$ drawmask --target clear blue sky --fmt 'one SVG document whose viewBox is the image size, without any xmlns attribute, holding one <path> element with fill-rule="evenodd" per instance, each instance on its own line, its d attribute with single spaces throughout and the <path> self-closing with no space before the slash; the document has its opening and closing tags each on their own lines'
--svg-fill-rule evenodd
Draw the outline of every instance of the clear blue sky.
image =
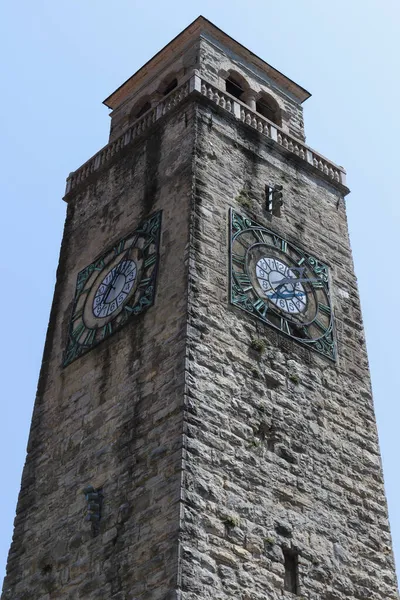
<svg viewBox="0 0 400 600">
<path fill-rule="evenodd" d="M 398 478 L 400 447 L 399 357 L 398 318 L 400 296 L 399 259 L 400 208 L 397 177 L 400 139 L 399 97 L 400 93 L 400 6 L 397 0 L 307 0 L 267 1 L 204 0 L 200 2 L 104 0 L 23 0 L 2 3 L 0 10 L 1 100 L 1 195 L 2 203 L 0 249 L 1 378 L 0 471 L 2 486 L 0 497 L 0 578 L 8 550 L 52 294 L 65 213 L 62 197 L 66 177 L 106 143 L 109 124 L 108 112 L 101 101 L 200 13 L 282 72 L 314 94 L 304 105 L 307 144 L 347 169 L 352 194 L 347 199 L 350 232 L 363 309 L 395 553 L 400 566 L 400 484 Z"/>
</svg>

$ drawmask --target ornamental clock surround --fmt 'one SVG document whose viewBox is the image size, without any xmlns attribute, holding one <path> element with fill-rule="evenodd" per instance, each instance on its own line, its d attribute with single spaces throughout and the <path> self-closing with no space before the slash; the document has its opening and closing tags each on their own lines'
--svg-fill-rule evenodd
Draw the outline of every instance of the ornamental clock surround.
<svg viewBox="0 0 400 600">
<path fill-rule="evenodd" d="M 273 231 L 246 217 L 230 209 L 230 264 L 231 280 L 230 297 L 231 303 L 252 315 L 292 339 L 334 360 L 336 356 L 336 348 L 333 313 L 331 304 L 328 266 L 313 255 L 288 241 Z"/>
<path fill-rule="evenodd" d="M 75 296 L 69 328 L 68 340 L 63 363 L 66 366 L 118 330 L 130 320 L 150 307 L 154 301 L 158 264 L 161 218 L 161 211 L 145 220 L 134 230 L 102 254 L 102 256 L 80 271 L 77 277 Z"/>
</svg>

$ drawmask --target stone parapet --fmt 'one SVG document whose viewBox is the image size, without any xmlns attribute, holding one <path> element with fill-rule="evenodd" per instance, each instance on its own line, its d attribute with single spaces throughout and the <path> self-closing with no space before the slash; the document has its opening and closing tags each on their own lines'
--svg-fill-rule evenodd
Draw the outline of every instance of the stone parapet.
<svg viewBox="0 0 400 600">
<path fill-rule="evenodd" d="M 189 80 L 187 79 L 183 84 L 164 97 L 163 100 L 149 110 L 118 138 L 105 146 L 78 169 L 70 174 L 67 180 L 65 193 L 67 194 L 84 181 L 88 176 L 110 160 L 115 155 L 119 152 L 128 144 L 138 137 L 154 123 L 168 112 L 185 98 L 189 93 Z"/>
<path fill-rule="evenodd" d="M 253 128 L 276 144 L 276 148 L 296 157 L 299 161 L 312 166 L 319 171 L 321 175 L 335 185 L 339 185 L 342 191 L 346 184 L 346 172 L 343 167 L 337 165 L 276 125 L 231 95 L 212 84 L 194 72 L 181 85 L 166 96 L 155 106 L 150 109 L 119 137 L 107 145 L 74 172 L 68 176 L 66 186 L 66 195 L 85 180 L 88 176 L 99 168 L 127 145 L 147 130 L 158 120 L 180 103 L 190 94 L 201 94 L 245 124 Z"/>
</svg>

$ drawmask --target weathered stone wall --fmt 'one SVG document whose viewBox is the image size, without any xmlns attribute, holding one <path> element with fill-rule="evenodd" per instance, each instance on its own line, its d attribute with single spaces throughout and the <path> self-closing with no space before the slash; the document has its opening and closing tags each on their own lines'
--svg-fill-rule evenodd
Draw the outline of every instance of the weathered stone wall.
<svg viewBox="0 0 400 600">
<path fill-rule="evenodd" d="M 273 97 L 279 105 L 282 112 L 282 129 L 292 135 L 303 141 L 305 140 L 303 113 L 302 106 L 287 92 L 276 85 L 265 73 L 252 64 L 248 63 L 241 57 L 235 54 L 211 37 L 202 36 L 200 46 L 200 74 L 222 90 L 225 90 L 225 78 L 224 74 L 232 70 L 245 79 L 250 88 L 257 95 L 264 92 Z"/>
<path fill-rule="evenodd" d="M 191 239 L 186 419 L 185 505 L 182 540 L 182 599 L 245 600 L 274 600 L 299 597 L 309 600 L 386 600 L 398 598 L 360 307 L 347 229 L 344 201 L 338 190 L 321 180 L 317 173 L 272 150 L 265 137 L 203 102 L 199 110 Z M 338 344 L 338 359 L 335 363 L 294 343 L 228 302 L 228 211 L 231 206 L 309 250 L 330 265 Z M 299 585 L 298 596 L 284 590 L 284 548 L 299 552 Z M 281 218 L 267 217 L 264 207 L 264 188 L 266 183 L 284 186 L 284 206 Z M 253 337 L 265 341 L 266 352 L 262 356 L 250 348 Z M 246 209 L 240 202 L 240 192 L 245 188 L 253 199 Z"/>
<path fill-rule="evenodd" d="M 179 56 L 172 55 L 169 64 L 164 64 L 158 65 L 158 69 L 151 69 L 144 85 L 137 89 L 116 109 L 111 113 L 110 134 L 109 141 L 111 142 L 120 136 L 135 120 L 132 115 L 139 106 L 147 100 L 154 106 L 163 98 L 162 91 L 164 83 L 170 79 L 176 78 L 179 85 L 192 70 L 196 68 L 199 57 L 199 40 L 196 40 Z"/>
<path fill-rule="evenodd" d="M 2 600 L 102 599 L 125 600 L 270 600 L 302 598 L 309 600 L 395 600 L 397 593 L 361 315 L 347 230 L 344 201 L 338 189 L 323 180 L 316 169 L 197 94 L 193 94 L 69 194 L 69 206 L 47 339 Z M 338 342 L 338 361 L 334 363 L 293 342 L 228 303 L 228 207 L 248 215 L 310 251 L 330 265 Z M 161 208 L 163 215 L 157 294 L 154 306 L 65 369 L 61 368 L 77 273 L 146 217 Z M 88 483 L 103 490 L 104 502 L 99 534 L 94 537 L 84 518 L 88 508 L 82 491 Z M 299 554 L 299 596 L 283 590 L 285 548 Z M 285 202 L 281 218 L 269 217 L 264 210 L 264 185 L 283 184 Z M 253 337 L 264 340 L 267 349 L 262 356 L 250 348 Z M 247 203 L 240 200 L 245 188 Z"/>
<path fill-rule="evenodd" d="M 3 600 L 94 599 L 98 600 L 167 599 L 170 591 L 176 589 L 182 453 L 182 410 L 185 356 L 188 223 L 193 139 L 190 113 L 171 113 L 133 146 L 129 146 L 112 162 L 97 172 L 70 196 L 57 280 L 16 519 L 15 529 L 2 596 Z M 66 342 L 77 273 L 107 248 L 137 226 L 141 220 L 159 209 L 163 209 L 159 272 L 155 304 L 116 333 L 64 369 L 60 366 Z M 99 534 L 93 538 L 90 523 L 86 522 L 87 504 L 82 489 L 89 484 L 102 489 L 104 496 Z"/>
</svg>

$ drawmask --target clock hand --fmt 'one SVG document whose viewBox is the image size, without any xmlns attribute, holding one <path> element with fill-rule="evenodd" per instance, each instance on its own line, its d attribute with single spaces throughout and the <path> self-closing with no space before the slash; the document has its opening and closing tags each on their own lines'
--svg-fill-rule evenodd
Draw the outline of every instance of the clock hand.
<svg viewBox="0 0 400 600">
<path fill-rule="evenodd" d="M 295 285 L 297 283 L 305 282 L 309 282 L 322 281 L 318 278 L 314 278 L 298 277 L 300 278 L 292 277 L 286 277 L 282 279 L 281 279 L 279 283 L 278 288 L 283 285 L 288 283 L 289 284 Z"/>
<path fill-rule="evenodd" d="M 106 291 L 104 295 L 104 303 L 108 303 L 108 299 L 110 294 L 112 290 L 115 290 L 115 286 L 113 284 L 115 283 L 116 279 L 115 273 L 114 275 L 111 282 L 107 287 Z"/>
<path fill-rule="evenodd" d="M 303 276 L 306 270 L 306 267 L 300 266 L 292 266 L 289 271 L 297 274 L 297 276 L 287 277 L 283 277 L 280 281 L 278 287 L 287 283 L 294 285 L 301 282 L 311 282 L 320 281 L 320 278 L 309 278 Z"/>
<path fill-rule="evenodd" d="M 139 237 L 139 234 L 136 234 L 131 242 L 124 252 L 118 264 L 114 267 L 115 271 L 112 277 L 111 281 L 107 286 L 105 291 L 103 295 L 103 303 L 109 303 L 108 301 L 111 290 L 115 290 L 116 288 L 115 284 L 118 278 L 122 273 L 122 268 L 125 263 L 130 252 L 136 243 Z"/>
<path fill-rule="evenodd" d="M 107 303 L 109 295 L 110 295 L 111 291 L 116 289 L 116 286 L 114 285 L 117 281 L 120 275 L 123 274 L 122 267 L 125 266 L 127 253 L 124 253 L 125 255 L 115 268 L 115 272 L 111 281 L 105 293 L 105 298 L 104 302 L 106 302 Z"/>
<path fill-rule="evenodd" d="M 117 279 L 122 272 L 122 266 L 126 260 L 131 250 L 134 246 L 138 240 L 139 234 L 136 234 L 133 239 L 131 243 L 124 252 L 121 259 L 118 264 L 116 270 L 110 283 L 107 287 L 106 291 L 103 296 L 105 297 L 104 302 L 107 302 L 107 299 L 111 291 L 111 289 L 116 290 L 114 285 Z"/>
<path fill-rule="evenodd" d="M 301 298 L 301 297 L 306 295 L 306 293 L 298 290 L 297 290 L 292 291 L 280 292 L 277 291 L 267 297 L 271 298 L 270 299 L 274 298 L 275 299 L 286 299 Z"/>
<path fill-rule="evenodd" d="M 107 286 L 105 291 L 103 294 L 103 301 L 101 302 L 107 303 L 107 300 L 109 295 L 111 291 L 111 289 L 115 289 L 114 284 L 116 279 L 115 274 L 112 277 L 111 281 Z"/>
</svg>

